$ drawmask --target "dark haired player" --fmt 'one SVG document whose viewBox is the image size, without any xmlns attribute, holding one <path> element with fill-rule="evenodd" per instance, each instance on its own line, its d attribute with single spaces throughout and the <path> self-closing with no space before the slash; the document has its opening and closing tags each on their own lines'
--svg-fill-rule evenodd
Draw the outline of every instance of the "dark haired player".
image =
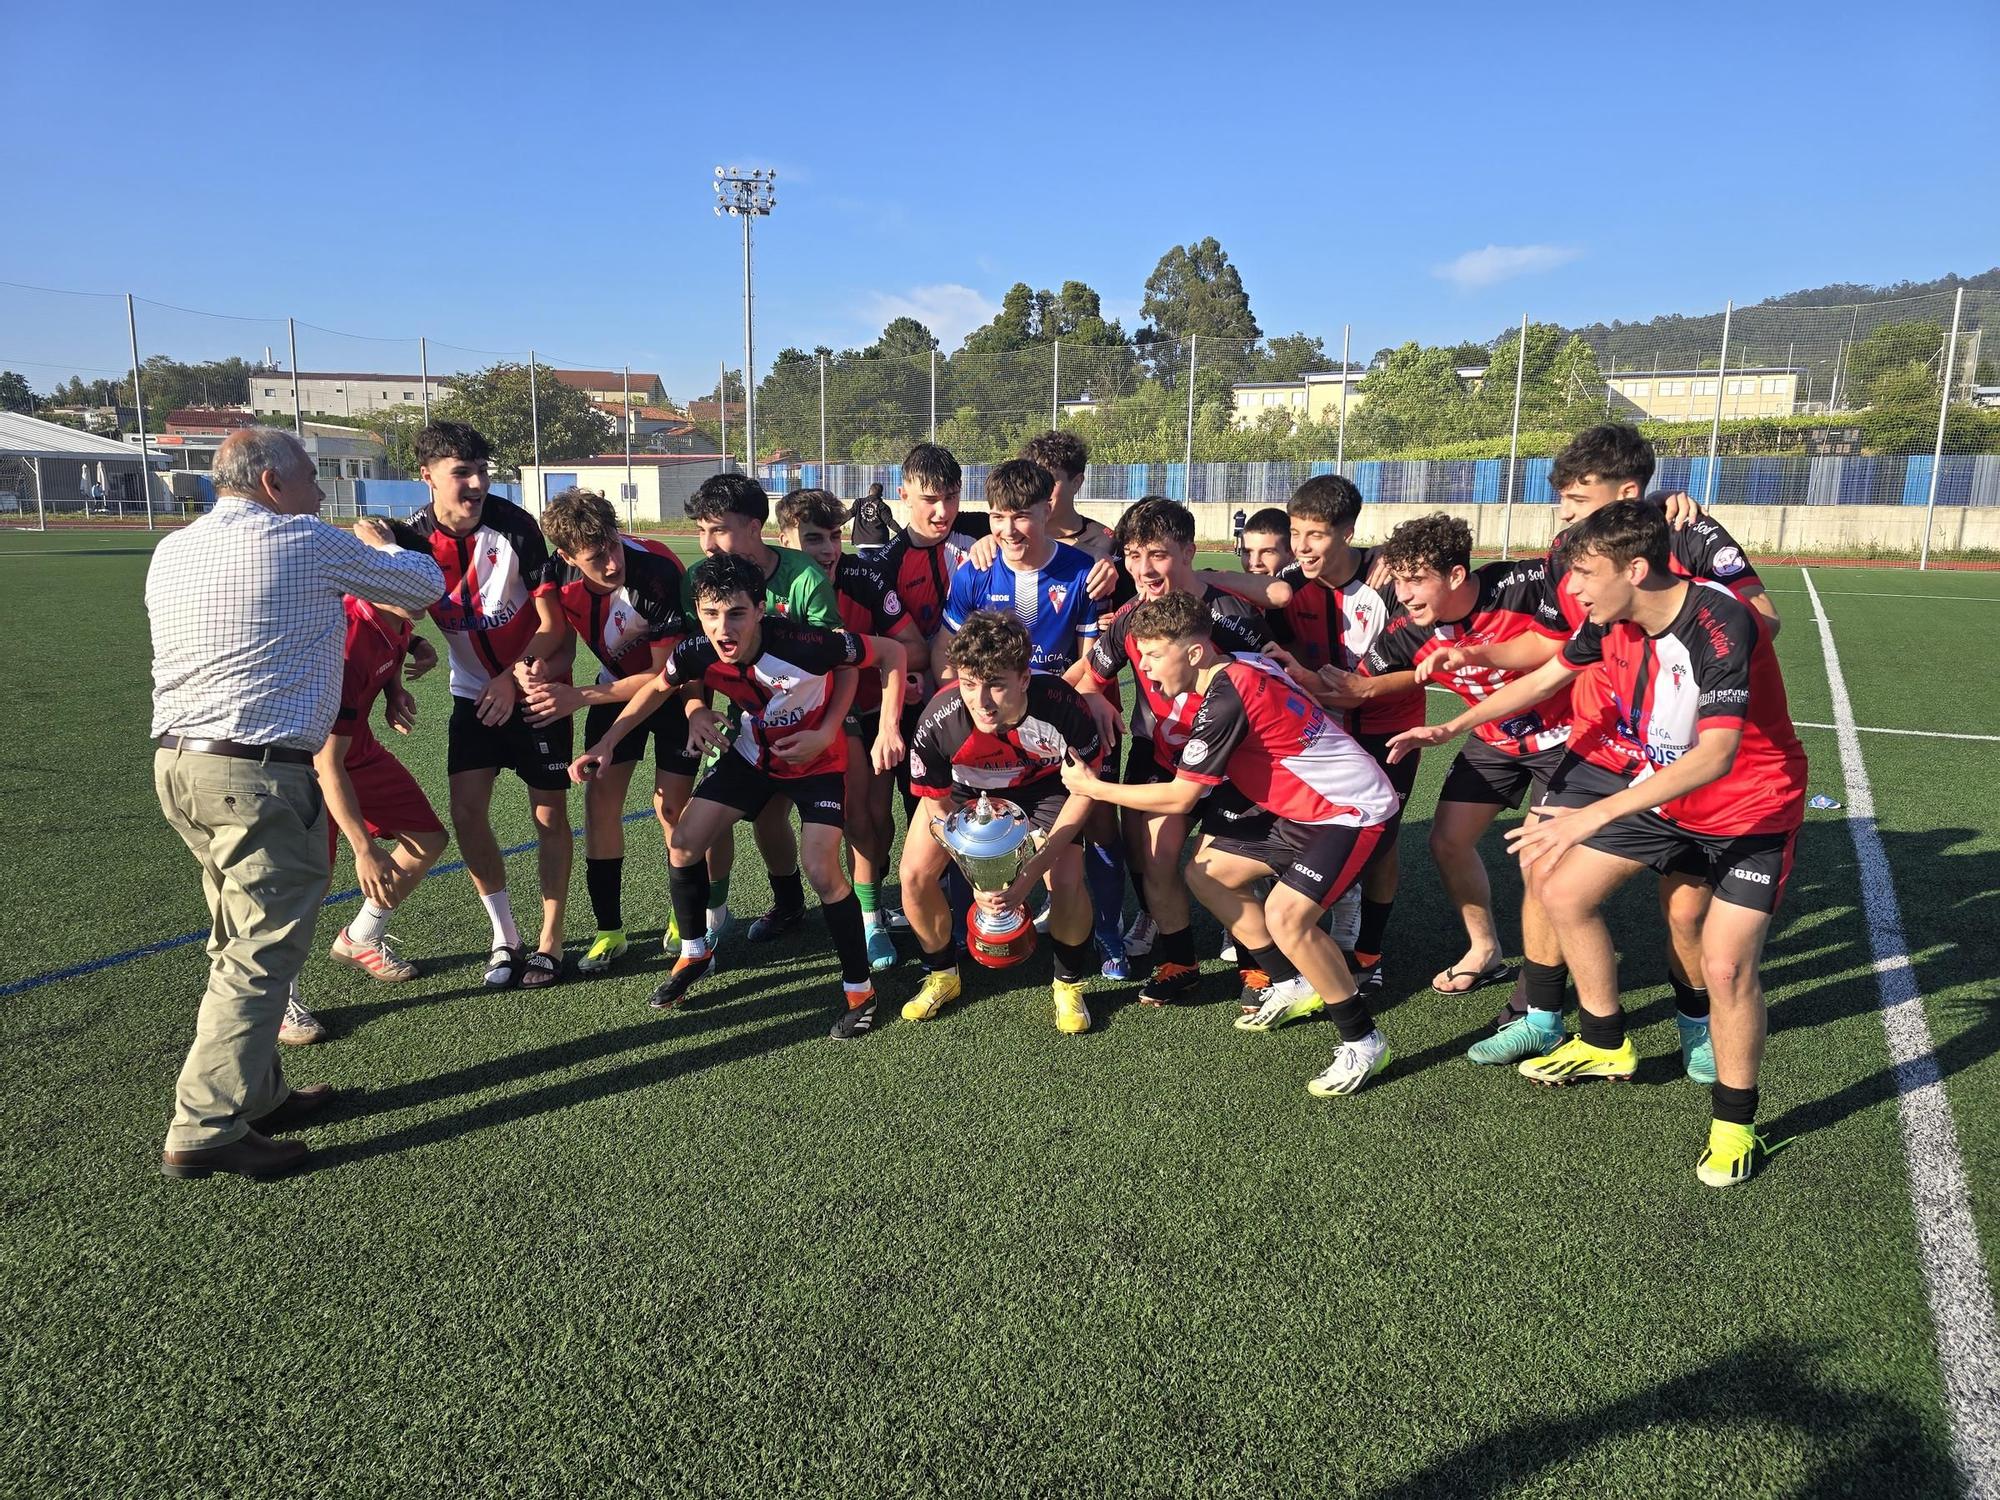
<svg viewBox="0 0 2000 1500">
<path fill-rule="evenodd" d="M 1556 930 L 1579 994 L 1581 1034 L 1519 1065 L 1524 1076 L 1551 1085 L 1589 1077 L 1630 1078 L 1638 1065 L 1620 1007 L 1616 952 L 1601 913 L 1602 903 L 1638 870 L 1693 872 L 1710 894 L 1699 928 L 1715 1073 L 1712 1125 L 1696 1173 L 1707 1186 L 1728 1186 L 1749 1176 L 1770 1149 L 1753 1130 L 1766 1017 L 1758 966 L 1772 916 L 1782 898 L 1803 813 L 1806 760 L 1790 719 L 1782 677 L 1759 613 L 1716 583 L 1683 579 L 1672 570 L 1670 529 L 1659 507 L 1632 498 L 1608 505 L 1570 529 L 1565 544 L 1570 589 L 1587 616 L 1559 656 L 1450 722 L 1451 732 L 1518 713 L 1574 674 L 1595 674 L 1612 714 L 1579 719 L 1538 820 L 1508 835 Z"/>
<path fill-rule="evenodd" d="M 1052 475 L 1051 507 L 1047 522 L 1047 533 L 1058 542 L 1078 548 L 1095 560 L 1117 560 L 1112 527 L 1080 514 L 1075 503 L 1083 487 L 1088 465 L 1088 448 L 1076 434 L 1053 429 L 1027 441 L 1018 456 L 1039 464 Z"/>
<path fill-rule="evenodd" d="M 673 647 L 695 630 L 684 611 L 685 569 L 667 546 L 621 534 L 614 509 L 602 495 L 572 488 L 550 499 L 540 518 L 544 534 L 567 571 L 558 595 L 566 619 L 603 667 L 591 686 L 545 681 L 529 691 L 531 723 L 565 718 L 586 707 L 585 744 L 599 740 L 627 703 L 663 668 Z M 628 949 L 621 906 L 625 844 L 623 813 L 632 775 L 652 741 L 654 756 L 652 803 L 666 841 L 691 791 L 697 763 L 686 747 L 685 716 L 670 703 L 620 740 L 614 760 L 585 786 L 586 885 L 596 925 L 595 936 L 577 966 L 581 973 L 599 973 L 611 967 Z M 670 924 L 666 941 L 677 944 L 678 934 Z"/>
<path fill-rule="evenodd" d="M 1324 1008 L 1343 1039 L 1332 1063 L 1307 1086 L 1316 1095 L 1352 1094 L 1386 1065 L 1390 1053 L 1336 944 L 1318 927 L 1321 914 L 1375 859 L 1399 806 L 1386 774 L 1296 683 L 1266 660 L 1222 653 L 1213 641 L 1213 617 L 1202 601 L 1182 592 L 1141 603 L 1128 627 L 1141 649 L 1141 670 L 1167 694 L 1198 693 L 1202 700 L 1169 781 L 1134 784 L 1108 783 L 1079 765 L 1064 767 L 1063 782 L 1072 792 L 1144 812 L 1189 814 L 1206 793 L 1212 802 L 1187 877 L 1190 890 L 1254 955 L 1272 981 L 1257 1012 L 1237 1018 L 1237 1029 L 1264 1033 Z M 1253 894 L 1261 881 L 1277 878 L 1266 899 Z"/>
<path fill-rule="evenodd" d="M 748 559 L 718 554 L 690 569 L 688 580 L 701 633 L 676 646 L 661 673 L 631 699 L 602 737 L 569 768 L 575 779 L 586 782 L 612 762 L 621 736 L 647 721 L 671 693 L 681 692 L 691 748 L 723 750 L 713 770 L 701 781 L 677 823 L 670 844 L 671 888 L 682 934 L 680 958 L 648 1003 L 655 1009 L 674 1009 L 715 962 L 702 921 L 708 905 L 707 851 L 779 795 L 789 799 L 802 817 L 801 860 L 820 902 L 842 969 L 843 1001 L 832 1034 L 838 1040 L 867 1034 L 875 1019 L 875 999 L 858 904 L 839 866 L 846 756 L 831 698 L 834 671 L 877 665 L 884 687 L 884 721 L 872 751 L 877 765 L 890 766 L 904 751 L 897 728 L 906 658 L 894 640 L 765 616 L 764 579 Z M 724 723 L 694 688 L 718 690 L 743 710 L 742 728 L 732 748 L 725 748 Z"/>
<path fill-rule="evenodd" d="M 872 970 L 879 972 L 894 966 L 898 957 L 894 940 L 879 914 L 880 889 L 894 841 L 893 803 L 894 769 L 877 770 L 868 753 L 880 730 L 882 696 L 875 679 L 863 677 L 846 720 L 846 834 L 854 888 L 860 904 Z M 842 509 L 836 497 L 822 489 L 799 489 L 782 496 L 775 513 L 786 546 L 797 549 L 824 571 L 833 587 L 843 629 L 897 639 L 912 661 L 928 654 L 928 648 L 880 565 L 841 552 Z"/>
<path fill-rule="evenodd" d="M 574 851 L 566 804 L 573 726 L 568 718 L 532 725 L 522 696 L 539 682 L 568 674 L 569 631 L 557 599 L 559 582 L 541 532 L 528 512 L 489 492 L 490 444 L 463 422 L 434 422 L 417 433 L 416 454 L 432 499 L 395 533 L 402 546 L 431 554 L 445 575 L 446 592 L 428 611 L 447 641 L 453 706 L 446 733 L 451 822 L 461 855 L 492 924 L 492 947 L 484 982 L 495 987 L 549 985 L 560 979 L 565 909 Z M 525 954 L 507 891 L 506 865 L 492 828 L 490 810 L 494 784 L 502 769 L 512 771 L 528 788 L 536 834 L 542 920 L 535 949 Z"/>
<path fill-rule="evenodd" d="M 1386 745 L 1390 736 L 1425 721 L 1424 695 L 1411 674 L 1398 673 L 1364 682 L 1355 674 L 1390 620 L 1394 602 L 1369 581 L 1369 557 L 1351 544 L 1363 501 L 1360 491 L 1343 476 L 1319 474 L 1298 486 L 1287 507 L 1294 564 L 1279 575 L 1295 589 L 1291 601 L 1272 617 L 1273 632 L 1290 656 L 1311 675 L 1330 667 L 1347 674 L 1344 691 L 1314 690 L 1322 705 L 1342 712 L 1344 726 L 1378 763 L 1388 768 Z M 1361 885 L 1353 952 L 1357 978 L 1364 992 L 1372 994 L 1382 986 L 1382 950 L 1399 880 L 1397 823 Z M 1418 768 L 1413 760 L 1387 769 L 1400 805 L 1406 804 Z"/>
<path fill-rule="evenodd" d="M 1284 510 L 1272 505 L 1251 514 L 1236 539 L 1238 563 L 1243 572 L 1250 575 L 1275 577 L 1295 562 L 1290 543 L 1290 520 Z"/>
<path fill-rule="evenodd" d="M 1057 1030 L 1080 1035 L 1092 1024 L 1083 991 L 1092 961 L 1092 916 L 1077 839 L 1090 803 L 1065 791 L 1058 773 L 1067 755 L 1094 766 L 1102 759 L 1097 728 L 1076 691 L 1054 674 L 1030 672 L 1032 645 L 1026 628 L 1012 616 L 982 610 L 965 617 L 949 646 L 954 679 L 924 709 L 909 748 L 908 768 L 921 804 L 903 844 L 900 876 L 910 928 L 922 947 L 926 978 L 901 1013 L 907 1021 L 929 1021 L 961 994 L 951 908 L 941 884 L 951 858 L 937 836 L 939 823 L 986 791 L 1020 805 L 1043 839 L 1010 890 L 978 899 L 992 908 L 1023 909 L 1033 887 L 1046 881 L 1049 891 L 1049 936 L 1055 952 L 1054 1007 Z"/>
</svg>

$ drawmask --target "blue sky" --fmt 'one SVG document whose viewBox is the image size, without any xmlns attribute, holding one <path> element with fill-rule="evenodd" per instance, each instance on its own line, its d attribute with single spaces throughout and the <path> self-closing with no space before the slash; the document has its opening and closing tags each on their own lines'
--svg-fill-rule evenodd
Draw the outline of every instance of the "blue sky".
<svg viewBox="0 0 2000 1500">
<path fill-rule="evenodd" d="M 283 349 L 284 315 L 301 319 L 304 368 L 414 368 L 417 333 L 466 351 L 536 351 L 551 362 L 656 368 L 682 399 L 711 387 L 718 359 L 741 360 L 740 246 L 734 223 L 713 217 L 710 175 L 720 162 L 778 169 L 779 209 L 758 235 L 759 365 L 785 344 L 859 346 L 900 311 L 924 317 L 952 347 L 1016 282 L 1088 281 L 1132 328 L 1146 275 L 1167 247 L 1214 234 L 1237 263 L 1265 332 L 1353 333 L 1360 357 L 1389 342 L 1489 337 L 1527 312 L 1564 323 L 1698 311 L 1825 282 L 1917 279 L 2000 264 L 2000 196 L 1994 195 L 1989 80 L 2000 65 L 2000 7 L 1967 3 L 1898 12 L 1837 1 L 1805 12 L 1757 5 L 1596 6 L 1184 7 L 1157 4 L 692 7 L 491 5 L 179 7 L 113 3 L 0 10 L 11 124 L 0 281 L 114 292 L 245 318 L 234 323 L 141 304 L 142 350 L 194 357 Z M 0 289 L 0 360 L 42 389 L 74 368 L 114 370 L 127 362 L 122 303 Z M 445 348 L 434 366 L 484 362 Z"/>
</svg>

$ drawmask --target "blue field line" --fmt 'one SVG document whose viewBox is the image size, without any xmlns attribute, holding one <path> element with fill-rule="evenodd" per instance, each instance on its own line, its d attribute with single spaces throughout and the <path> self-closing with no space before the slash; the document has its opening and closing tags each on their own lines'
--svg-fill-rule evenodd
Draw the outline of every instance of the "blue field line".
<svg viewBox="0 0 2000 1500">
<path fill-rule="evenodd" d="M 44 973 L 0 986 L 0 998 L 8 998 L 44 985 L 83 976 L 109 968 L 206 940 L 210 932 L 202 930 L 163 939 L 116 954 Z M 466 867 L 461 859 L 433 866 L 426 876 L 426 880 L 461 871 Z M 322 906 L 331 906 L 360 897 L 361 891 L 356 887 L 328 894 Z M 653 810 L 649 807 L 624 814 L 621 821 L 628 822 L 653 818 Z M 510 857 L 533 849 L 536 843 L 531 840 L 502 850 L 503 857 Z M 573 836 L 582 837 L 584 829 L 572 828 Z"/>
</svg>

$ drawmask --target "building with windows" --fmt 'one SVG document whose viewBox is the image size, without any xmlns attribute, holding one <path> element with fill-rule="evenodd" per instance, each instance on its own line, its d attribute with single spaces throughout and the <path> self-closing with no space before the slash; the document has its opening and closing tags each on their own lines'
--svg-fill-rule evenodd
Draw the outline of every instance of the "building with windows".
<svg viewBox="0 0 2000 1500">
<path fill-rule="evenodd" d="M 1291 381 L 1237 383 L 1232 385 L 1234 426 L 1255 427 L 1268 411 L 1288 412 L 1294 427 L 1302 423 L 1337 423 L 1345 385 L 1347 414 L 1351 418 L 1363 399 L 1361 388 L 1366 372 L 1358 369 L 1347 371 L 1310 371 Z"/>
<path fill-rule="evenodd" d="M 564 385 L 581 391 L 598 406 L 620 406 L 625 404 L 628 379 L 631 404 L 637 406 L 664 407 L 668 400 L 659 376 L 651 372 L 610 370 L 577 370 L 545 369 L 542 373 Z"/>
<path fill-rule="evenodd" d="M 367 414 L 393 407 L 422 406 L 427 383 L 430 401 L 438 401 L 452 393 L 449 380 L 431 376 L 428 383 L 419 375 L 347 372 L 300 372 L 298 376 L 298 407 L 303 416 L 340 418 Z M 250 410 L 260 416 L 289 418 L 293 411 L 293 376 L 286 370 L 254 371 L 250 377 Z"/>
<path fill-rule="evenodd" d="M 206 473 L 212 470 L 214 454 L 232 430 L 257 424 L 252 412 L 188 409 L 171 412 L 166 432 L 149 435 L 147 442 L 156 464 L 164 464 L 176 472 Z M 367 429 L 304 421 L 302 439 L 322 481 L 389 478 L 394 477 L 387 462 L 385 442 Z M 124 435 L 124 442 L 136 449 L 139 439 L 136 433 Z M 289 430 L 289 412 L 284 420 L 271 423 Z"/>
<path fill-rule="evenodd" d="M 1714 416 L 1719 393 L 1722 419 L 1788 416 L 1797 410 L 1801 370 L 1791 367 L 1747 367 L 1727 370 L 1663 370 L 1619 372 L 1607 376 L 1612 413 L 1636 420 L 1675 421 L 1708 420 Z"/>
</svg>

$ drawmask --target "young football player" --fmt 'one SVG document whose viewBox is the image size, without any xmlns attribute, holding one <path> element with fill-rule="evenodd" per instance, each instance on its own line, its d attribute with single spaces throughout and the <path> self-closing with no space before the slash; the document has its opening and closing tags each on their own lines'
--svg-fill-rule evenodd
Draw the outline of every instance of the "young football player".
<svg viewBox="0 0 2000 1500">
<path fill-rule="evenodd" d="M 446 576 L 446 592 L 428 611 L 447 639 L 453 707 L 446 731 L 451 822 L 461 855 L 492 925 L 492 947 L 484 982 L 495 987 L 550 985 L 561 978 L 564 920 L 574 850 L 566 806 L 573 727 L 569 718 L 531 725 L 523 696 L 538 681 L 566 676 L 572 641 L 557 598 L 559 583 L 541 531 L 528 512 L 489 492 L 490 444 L 463 422 L 433 422 L 418 432 L 415 450 L 431 501 L 395 531 L 401 545 L 432 555 Z M 490 820 L 491 798 L 500 770 L 511 770 L 528 788 L 536 834 L 542 921 L 536 946 L 525 953 L 508 894 L 506 866 Z"/>
<path fill-rule="evenodd" d="M 880 888 L 894 840 L 893 803 L 894 771 L 876 771 L 869 752 L 880 730 L 881 692 L 873 678 L 862 678 L 846 721 L 846 834 L 854 889 L 860 904 L 872 970 L 878 972 L 894 966 L 898 957 L 895 943 L 879 911 Z M 927 652 L 926 644 L 880 566 L 841 552 L 843 512 L 836 497 L 822 489 L 799 489 L 786 494 L 775 509 L 784 544 L 801 552 L 826 572 L 834 591 L 843 627 L 853 632 L 897 639 L 911 660 Z"/>
<path fill-rule="evenodd" d="M 671 649 L 695 629 L 684 613 L 685 569 L 666 545 L 622 535 L 612 505 L 598 493 L 571 488 L 550 499 L 541 518 L 543 532 L 567 571 L 558 596 L 566 619 L 603 667 L 593 685 L 543 682 L 527 695 L 532 724 L 565 717 L 586 708 L 585 744 L 599 740 L 627 702 L 663 668 Z M 632 775 L 652 741 L 654 757 L 652 804 L 666 840 L 690 793 L 696 764 L 686 745 L 685 718 L 676 705 L 665 705 L 649 720 L 621 738 L 614 761 L 585 785 L 586 885 L 596 925 L 595 937 L 576 967 L 585 974 L 605 971 L 628 951 L 621 898 L 625 842 L 623 815 Z M 678 934 L 670 925 L 666 941 L 678 944 Z"/>
<path fill-rule="evenodd" d="M 1295 559 L 1290 547 L 1290 521 L 1285 511 L 1277 507 L 1265 507 L 1250 515 L 1237 538 L 1237 557 L 1242 571 L 1250 575 L 1274 577 L 1293 565 Z"/>
<path fill-rule="evenodd" d="M 939 824 L 985 792 L 1019 805 L 1043 839 L 1008 892 L 978 898 L 991 908 L 1022 910 L 1034 886 L 1045 883 L 1049 891 L 1049 936 L 1055 952 L 1054 1007 L 1058 1031 L 1081 1035 L 1091 1024 L 1083 987 L 1092 967 L 1092 909 L 1086 892 L 1081 851 L 1074 843 L 1090 807 L 1088 801 L 1065 792 L 1058 773 L 1066 755 L 1096 766 L 1102 754 L 1095 723 L 1074 689 L 1052 673 L 1030 671 L 1033 645 L 1026 627 L 1011 615 L 981 609 L 965 617 L 951 640 L 949 666 L 954 676 L 923 712 L 909 750 L 910 775 L 922 803 L 904 840 L 900 869 L 906 916 L 922 949 L 926 978 L 902 1011 L 905 1020 L 929 1021 L 961 993 L 952 910 L 943 890 L 944 870 L 953 862 L 939 838 Z"/>
<path fill-rule="evenodd" d="M 883 685 L 883 720 L 871 756 L 885 770 L 904 752 L 898 731 L 906 658 L 897 641 L 766 616 L 765 579 L 751 560 L 722 553 L 703 560 L 688 575 L 701 633 L 676 646 L 662 671 L 631 698 L 604 736 L 570 767 L 575 779 L 586 782 L 611 764 L 621 737 L 649 719 L 671 694 L 681 693 L 691 749 L 722 751 L 677 822 L 670 844 L 671 890 L 683 937 L 675 967 L 648 1002 L 655 1009 L 673 1009 L 713 967 L 714 957 L 703 922 L 709 904 L 707 851 L 777 796 L 790 800 L 802 817 L 801 861 L 819 899 L 841 966 L 844 996 L 831 1035 L 843 1040 L 868 1034 L 877 1015 L 858 901 L 839 867 L 846 753 L 832 695 L 835 669 L 877 666 Z M 722 718 L 706 705 L 704 688 L 718 691 L 743 710 L 742 730 L 728 748 Z"/>
<path fill-rule="evenodd" d="M 1352 1094 L 1385 1066 L 1390 1052 L 1338 947 L 1319 925 L 1323 911 L 1367 870 L 1400 807 L 1385 771 L 1323 710 L 1271 662 L 1217 649 L 1210 608 L 1189 593 L 1171 593 L 1138 606 L 1127 629 L 1141 651 L 1140 671 L 1166 695 L 1199 694 L 1200 704 L 1178 753 L 1173 779 L 1135 784 L 1109 783 L 1078 764 L 1064 767 L 1063 782 L 1072 792 L 1141 812 L 1189 815 L 1206 794 L 1213 801 L 1186 878 L 1191 892 L 1249 948 L 1272 981 L 1256 1013 L 1238 1016 L 1237 1029 L 1262 1033 L 1326 1009 L 1343 1039 L 1332 1063 L 1307 1086 L 1316 1095 Z M 1267 898 L 1254 895 L 1261 880 L 1277 877 Z"/>
</svg>

